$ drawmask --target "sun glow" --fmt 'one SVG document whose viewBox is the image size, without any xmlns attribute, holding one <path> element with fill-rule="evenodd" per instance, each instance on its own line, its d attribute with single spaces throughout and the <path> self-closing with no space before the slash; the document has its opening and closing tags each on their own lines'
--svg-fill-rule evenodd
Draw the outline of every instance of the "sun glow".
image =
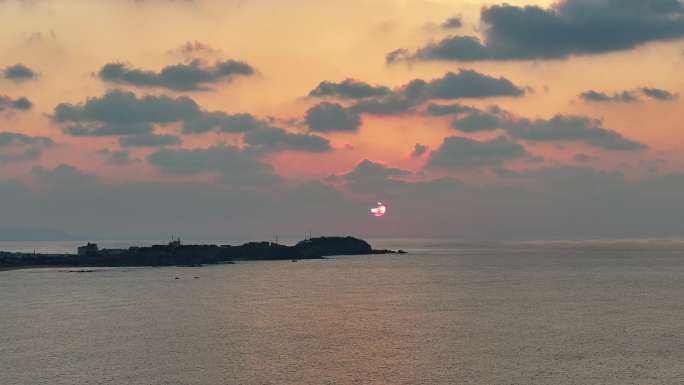
<svg viewBox="0 0 684 385">
<path fill-rule="evenodd" d="M 381 202 L 377 202 L 377 206 L 370 209 L 370 212 L 376 217 L 382 217 L 386 215 L 387 209 L 385 205 Z"/>
</svg>

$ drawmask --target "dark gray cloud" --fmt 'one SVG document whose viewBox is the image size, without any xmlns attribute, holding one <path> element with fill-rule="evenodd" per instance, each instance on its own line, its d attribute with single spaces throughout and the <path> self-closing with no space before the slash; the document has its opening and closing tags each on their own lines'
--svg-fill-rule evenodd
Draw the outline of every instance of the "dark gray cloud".
<svg viewBox="0 0 684 385">
<path fill-rule="evenodd" d="M 632 103 L 641 101 L 638 95 L 639 94 L 658 101 L 669 101 L 677 99 L 678 95 L 672 93 L 668 91 L 656 88 L 644 87 L 631 91 L 624 91 L 613 93 L 612 95 L 605 92 L 590 90 L 579 95 L 581 99 L 588 102 L 600 102 L 623 103 Z"/>
<path fill-rule="evenodd" d="M 112 90 L 100 97 L 89 98 L 85 103 L 77 104 L 62 103 L 55 107 L 52 119 L 56 122 L 64 125 L 63 130 L 68 134 L 76 136 L 109 136 L 130 135 L 149 136 L 153 131 L 153 124 L 164 125 L 172 123 L 180 123 L 184 134 L 198 134 L 212 131 L 221 132 L 240 133 L 268 126 L 267 122 L 260 120 L 249 114 L 229 114 L 219 111 L 211 112 L 203 110 L 194 100 L 186 97 L 171 97 L 163 95 L 157 96 L 150 95 L 139 97 L 131 92 Z"/>
<path fill-rule="evenodd" d="M 463 25 L 462 21 L 460 17 L 451 17 L 441 24 L 442 29 L 458 29 L 462 27 Z"/>
<path fill-rule="evenodd" d="M 411 155 L 413 157 L 420 157 L 425 154 L 428 150 L 429 149 L 428 146 L 421 144 L 415 144 L 413 151 Z"/>
<path fill-rule="evenodd" d="M 626 138 L 618 132 L 603 127 L 602 121 L 585 116 L 557 115 L 549 119 L 532 119 L 516 117 L 512 114 L 493 105 L 486 110 L 478 110 L 464 114 L 451 121 L 451 127 L 457 130 L 468 133 L 488 131 L 503 129 L 511 138 L 533 142 L 562 142 L 566 141 L 573 142 L 581 142 L 590 146 L 609 150 L 630 151 L 638 151 L 646 149 L 646 145 L 630 139 Z"/>
<path fill-rule="evenodd" d="M 403 181 L 393 177 L 355 184 L 364 198 L 354 198 L 329 185 L 316 182 L 274 184 L 265 189 L 241 190 L 232 185 L 188 181 L 168 182 L 115 182 L 98 178 L 69 166 L 34 170 L 32 184 L 0 178 L 0 199 L 3 203 L 0 227 L 23 227 L 36 226 L 58 228 L 74 233 L 122 239 L 162 239 L 169 233 L 180 233 L 184 238 L 207 239 L 262 239 L 277 230 L 281 237 L 301 238 L 309 227 L 319 234 L 349 234 L 368 237 L 401 236 L 445 237 L 464 239 L 546 239 L 677 236 L 684 232 L 684 207 L 680 199 L 684 194 L 684 174 L 657 175 L 641 178 L 627 177 L 617 172 L 605 172 L 584 167 L 556 167 L 534 171 L 522 171 L 505 177 L 505 183 L 491 182 L 465 183 L 449 178 L 416 182 Z M 383 227 L 368 219 L 368 208 L 377 198 L 387 202 L 391 213 L 383 219 Z"/>
<path fill-rule="evenodd" d="M 53 140 L 49 138 L 40 136 L 31 136 L 20 133 L 8 132 L 0 132 L 0 165 L 3 163 L 27 161 L 38 159 L 42 155 L 43 151 L 56 145 Z"/>
<path fill-rule="evenodd" d="M 248 113 L 230 114 L 219 111 L 210 112 L 202 110 L 192 99 L 186 97 L 150 96 L 137 97 L 134 93 L 114 90 L 100 97 L 90 98 L 84 103 L 74 105 L 63 103 L 55 108 L 52 118 L 55 122 L 60 123 L 64 132 L 73 136 L 120 136 L 119 142 L 122 147 L 158 147 L 181 144 L 181 138 L 175 135 L 155 133 L 155 125 L 166 125 L 172 123 L 179 123 L 184 134 L 199 134 L 211 131 L 225 133 L 246 133 L 245 143 L 269 151 L 289 150 L 318 152 L 331 151 L 329 140 L 317 135 L 293 133 L 287 132 L 281 128 L 273 127 L 268 120 L 260 119 Z M 320 123 L 326 117 L 324 112 L 313 117 L 312 124 Z M 340 127 L 334 114 L 326 118 L 332 119 L 331 127 Z M 344 116 L 353 116 L 350 112 L 343 110 Z"/>
<path fill-rule="evenodd" d="M 183 132 L 189 134 L 197 134 L 211 131 L 231 133 L 241 133 L 267 127 L 268 123 L 248 113 L 229 114 L 219 111 L 215 112 L 203 112 L 198 116 L 185 120 L 183 126 Z"/>
<path fill-rule="evenodd" d="M 164 67 L 159 73 L 151 71 L 132 68 L 123 63 L 110 63 L 103 66 L 98 75 L 102 80 L 122 84 L 128 84 L 141 87 L 158 87 L 181 91 L 200 91 L 210 89 L 209 85 L 215 84 L 239 76 L 249 76 L 254 74 L 256 70 L 247 63 L 231 60 L 219 62 L 212 66 L 205 66 L 200 61 L 196 60 L 188 64 L 177 64 Z"/>
<path fill-rule="evenodd" d="M 363 159 L 351 172 L 342 175 L 342 178 L 351 182 L 363 182 L 371 180 L 385 180 L 394 177 L 398 177 L 407 176 L 411 174 L 410 172 L 397 168 L 390 167 L 380 163 L 371 161 L 367 159 Z"/>
<path fill-rule="evenodd" d="M 307 110 L 305 120 L 307 125 L 311 131 L 322 132 L 347 131 L 355 131 L 361 126 L 361 120 L 358 113 L 348 110 L 339 104 L 333 103 L 323 102 Z"/>
<path fill-rule="evenodd" d="M 339 83 L 326 81 L 322 82 L 314 89 L 309 94 L 310 97 L 333 97 L 341 99 L 360 99 L 387 95 L 391 93 L 391 90 L 387 87 L 378 85 L 378 86 L 371 85 L 367 83 L 352 79 L 347 79 Z"/>
<path fill-rule="evenodd" d="M 326 152 L 332 150 L 329 140 L 320 136 L 316 135 L 301 133 L 290 133 L 281 128 L 275 127 L 270 127 L 251 131 L 246 133 L 244 138 L 245 144 L 272 151 L 288 151 Z"/>
<path fill-rule="evenodd" d="M 478 111 L 475 108 L 458 104 L 443 105 L 437 104 L 429 104 L 426 109 L 426 113 L 431 116 L 437 116 L 456 115 L 461 114 L 467 112 Z"/>
<path fill-rule="evenodd" d="M 650 98 L 655 99 L 659 101 L 669 101 L 677 99 L 679 95 L 677 95 L 665 90 L 654 88 L 645 87 L 641 88 L 641 92 L 646 96 Z"/>
<path fill-rule="evenodd" d="M 379 98 L 364 100 L 357 102 L 348 108 L 349 111 L 359 114 L 382 115 L 393 115 L 407 113 L 413 111 L 417 105 L 421 102 L 419 99 L 411 99 L 399 93 Z"/>
<path fill-rule="evenodd" d="M 326 179 L 338 187 L 349 191 L 366 195 L 375 195 L 377 200 L 381 200 L 389 199 L 392 195 L 401 193 L 400 190 L 408 184 L 401 179 L 404 177 L 412 176 L 411 172 L 402 169 L 389 166 L 385 164 L 364 159 L 360 162 L 349 172 L 339 175 L 333 175 Z M 375 200 L 368 203 L 374 204 Z"/>
<path fill-rule="evenodd" d="M 61 103 L 54 108 L 53 120 L 59 123 L 80 123 L 93 122 L 124 125 L 135 124 L 150 124 L 154 123 L 161 124 L 192 120 L 201 117 L 202 113 L 200 108 L 192 99 L 185 97 L 175 98 L 163 95 L 159 96 L 148 95 L 138 98 L 134 93 L 117 90 L 113 90 L 100 97 L 89 98 L 85 103 L 75 105 L 67 103 Z"/>
<path fill-rule="evenodd" d="M 463 132 L 469 133 L 495 130 L 500 128 L 505 125 L 504 118 L 497 113 L 488 111 L 474 111 L 468 113 L 461 117 L 459 117 L 452 121 L 451 126 L 453 128 Z"/>
<path fill-rule="evenodd" d="M 591 146 L 610 150 L 629 151 L 639 151 L 648 148 L 643 144 L 626 138 L 619 133 L 602 127 L 602 121 L 583 116 L 557 115 L 548 120 L 542 119 L 533 120 L 523 119 L 507 122 L 505 128 L 510 135 L 516 138 L 532 142 L 561 141 L 579 141 Z"/>
<path fill-rule="evenodd" d="M 407 49 L 401 48 L 392 51 L 386 54 L 385 59 L 388 64 L 398 63 L 398 62 L 411 60 L 411 52 Z"/>
<path fill-rule="evenodd" d="M 340 104 L 322 103 L 321 110 L 325 110 L 326 115 L 336 115 L 338 119 L 346 119 L 349 127 L 357 114 L 386 115 L 395 115 L 413 112 L 421 105 L 431 100 L 441 100 L 473 98 L 478 99 L 497 97 L 518 97 L 524 95 L 525 90 L 504 77 L 498 78 L 467 69 L 460 69 L 457 73 L 449 72 L 442 77 L 427 81 L 422 79 L 415 79 L 393 90 L 383 86 L 371 86 L 376 90 L 383 90 L 374 96 L 367 92 L 364 97 L 345 108 Z M 474 110 L 470 107 L 462 107 L 457 105 L 443 106 L 433 104 L 428 107 L 428 114 L 437 115 L 455 114 L 468 110 Z M 339 89 L 344 83 L 338 84 L 328 84 L 319 90 L 319 94 L 337 95 L 341 99 L 353 99 L 349 90 L 345 87 L 346 96 L 341 98 Z M 354 95 L 361 96 L 361 92 L 357 91 Z M 341 109 L 346 109 L 347 114 L 343 114 Z M 371 87 L 364 83 L 357 83 L 361 85 Z"/>
<path fill-rule="evenodd" d="M 62 131 L 68 135 L 80 137 L 103 137 L 110 136 L 133 135 L 142 135 L 151 134 L 153 130 L 151 123 L 109 123 L 101 124 L 97 123 L 93 124 L 85 123 L 77 123 L 75 124 L 69 124 L 63 127 Z"/>
<path fill-rule="evenodd" d="M 684 8 L 678 0 L 563 0 L 547 8 L 536 6 L 519 6 L 504 4 L 481 8 L 484 41 L 474 36 L 452 36 L 435 43 L 431 43 L 411 53 L 406 50 L 396 50 L 387 55 L 388 63 L 405 60 L 447 60 L 464 61 L 497 60 L 561 59 L 573 55 L 594 54 L 631 49 L 641 44 L 656 41 L 665 41 L 684 37 Z"/>
<path fill-rule="evenodd" d="M 506 78 L 500 77 L 498 78 L 467 69 L 460 69 L 458 73 L 449 72 L 441 78 L 434 79 L 423 85 L 419 83 L 415 83 L 415 87 L 427 93 L 427 98 L 432 99 L 450 99 L 473 98 L 506 97 L 516 97 L 524 95 L 525 91 Z"/>
<path fill-rule="evenodd" d="M 7 67 L 3 71 L 3 77 L 10 80 L 17 81 L 22 81 L 34 79 L 38 77 L 38 74 L 28 67 L 22 64 L 18 63 Z"/>
<path fill-rule="evenodd" d="M 581 154 L 576 154 L 573 156 L 573 160 L 580 163 L 585 163 L 597 160 L 600 158 L 593 156 L 589 155 L 580 153 Z"/>
<path fill-rule="evenodd" d="M 598 91 L 590 90 L 582 93 L 579 97 L 583 100 L 587 102 L 599 102 L 622 103 L 635 103 L 640 101 L 639 97 L 634 92 L 630 91 L 624 91 L 612 94 L 613 95 Z"/>
<path fill-rule="evenodd" d="M 30 136 L 23 134 L 19 133 L 5 132 L 0 132 L 0 147 L 4 147 L 9 146 L 16 144 L 27 144 L 31 145 L 35 144 L 47 147 L 52 146 L 54 143 L 52 139 L 46 137 L 34 136 Z"/>
<path fill-rule="evenodd" d="M 61 185 L 84 186 L 92 183 L 96 181 L 97 175 L 84 172 L 70 165 L 65 164 L 61 164 L 52 169 L 47 168 L 40 166 L 33 167 L 31 171 L 32 174 L 40 179 L 40 181 L 50 187 Z"/>
<path fill-rule="evenodd" d="M 46 227 L 66 229 L 75 234 L 83 234 L 87 236 L 126 239 L 162 239 L 171 233 L 180 234 L 186 239 L 222 239 L 230 243 L 238 243 L 246 239 L 262 239 L 276 230 L 283 237 L 299 238 L 303 236 L 308 228 L 314 229 L 314 234 L 351 234 L 349 228 L 358 228 L 359 218 L 366 218 L 367 205 L 350 201 L 334 188 L 315 181 L 303 182 L 272 183 L 265 186 L 239 183 L 229 184 L 195 180 L 189 181 L 183 177 L 168 178 L 164 181 L 149 179 L 125 182 L 104 179 L 66 165 L 54 167 L 36 168 L 26 182 L 0 178 L 0 199 L 3 203 L 3 213 L 0 217 L 0 227 L 35 227 L 39 224 Z M 322 212 L 336 213 L 332 222 L 329 215 L 321 215 Z"/>
<path fill-rule="evenodd" d="M 147 159 L 153 165 L 165 173 L 181 175 L 193 175 L 207 173 L 215 173 L 220 175 L 222 181 L 232 184 L 257 184 L 277 181 L 271 166 L 257 159 L 253 153 L 231 146 L 216 146 L 211 148 L 193 149 L 163 149 L 149 155 Z"/>
<path fill-rule="evenodd" d="M 97 151 L 97 155 L 101 156 L 105 161 L 105 163 L 110 165 L 117 166 L 123 166 L 128 165 L 132 163 L 138 159 L 133 159 L 128 151 L 114 151 L 107 149 L 102 149 Z"/>
<path fill-rule="evenodd" d="M 497 166 L 509 160 L 522 159 L 530 156 L 523 146 L 506 137 L 502 136 L 491 140 L 479 141 L 464 137 L 453 136 L 445 138 L 439 148 L 432 152 L 428 163 L 428 167 L 437 168 L 464 168 L 490 166 Z"/>
<path fill-rule="evenodd" d="M 12 98 L 8 96 L 0 95 L 0 112 L 7 110 L 16 110 L 25 111 L 31 109 L 33 105 L 30 100 L 25 97 L 21 97 L 16 99 L 12 99 Z"/>
<path fill-rule="evenodd" d="M 173 145 L 179 145 L 183 142 L 178 136 L 166 134 L 142 133 L 141 134 L 131 135 L 119 138 L 119 144 L 123 147 L 161 147 Z"/>
</svg>

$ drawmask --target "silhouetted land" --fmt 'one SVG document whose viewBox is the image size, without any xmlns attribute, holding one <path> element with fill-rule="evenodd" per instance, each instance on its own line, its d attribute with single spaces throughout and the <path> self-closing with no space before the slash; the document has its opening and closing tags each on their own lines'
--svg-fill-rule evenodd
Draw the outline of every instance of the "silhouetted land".
<svg viewBox="0 0 684 385">
<path fill-rule="evenodd" d="M 329 256 L 382 254 L 397 253 L 391 250 L 374 250 L 366 241 L 351 237 L 321 237 L 304 240 L 291 247 L 271 242 L 252 242 L 237 246 L 225 245 L 183 245 L 178 241 L 163 245 L 157 245 L 146 247 L 131 247 L 127 249 L 98 249 L 94 244 L 92 249 L 79 251 L 79 254 L 43 254 L 0 252 L 0 270 L 36 267 L 123 267 L 146 266 L 197 266 L 207 264 L 223 264 L 251 260 L 285 260 L 318 259 Z"/>
</svg>

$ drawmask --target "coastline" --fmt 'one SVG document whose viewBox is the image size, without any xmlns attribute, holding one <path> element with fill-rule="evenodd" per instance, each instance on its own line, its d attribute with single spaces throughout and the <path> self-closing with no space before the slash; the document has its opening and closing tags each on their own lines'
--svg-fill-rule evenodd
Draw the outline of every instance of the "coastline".
<svg viewBox="0 0 684 385">
<path fill-rule="evenodd" d="M 337 236 L 304 239 L 292 247 L 272 242 L 251 242 L 236 246 L 208 244 L 184 245 L 178 238 L 165 245 L 154 245 L 147 247 L 131 247 L 124 249 L 100 249 L 97 244 L 92 243 L 79 247 L 76 254 L 49 254 L 0 252 L 0 271 L 35 268 L 134 267 L 157 267 L 166 266 L 184 267 L 234 263 L 238 261 L 266 261 L 289 260 L 294 261 L 313 259 L 323 259 L 329 256 L 354 255 L 403 254 L 403 250 L 394 251 L 385 249 L 379 250 L 373 249 L 369 243 L 363 240 L 349 236 L 344 237 Z"/>
<path fill-rule="evenodd" d="M 35 266 L 0 266 L 0 272 L 12 271 L 17 270 L 39 269 L 52 268 L 73 268 L 73 266 L 66 266 L 44 265 L 37 265 Z"/>
</svg>

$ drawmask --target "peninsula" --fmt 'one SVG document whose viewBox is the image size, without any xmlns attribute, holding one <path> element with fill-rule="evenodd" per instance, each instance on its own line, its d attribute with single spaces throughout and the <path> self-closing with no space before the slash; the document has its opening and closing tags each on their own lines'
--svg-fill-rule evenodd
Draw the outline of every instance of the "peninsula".
<svg viewBox="0 0 684 385">
<path fill-rule="evenodd" d="M 250 242 L 238 246 L 205 244 L 191 245 L 182 244 L 179 238 L 164 245 L 155 245 L 147 247 L 132 247 L 125 249 L 99 249 L 97 245 L 90 243 L 77 249 L 78 254 L 45 254 L 0 252 L 0 269 L 28 268 L 33 267 L 109 267 L 164 266 L 199 266 L 207 264 L 224 264 L 239 261 L 320 259 L 330 256 L 404 253 L 403 251 L 381 250 L 374 250 L 367 241 L 349 236 L 345 237 L 323 237 L 306 239 L 293 246 L 289 246 L 271 242 Z"/>
</svg>

